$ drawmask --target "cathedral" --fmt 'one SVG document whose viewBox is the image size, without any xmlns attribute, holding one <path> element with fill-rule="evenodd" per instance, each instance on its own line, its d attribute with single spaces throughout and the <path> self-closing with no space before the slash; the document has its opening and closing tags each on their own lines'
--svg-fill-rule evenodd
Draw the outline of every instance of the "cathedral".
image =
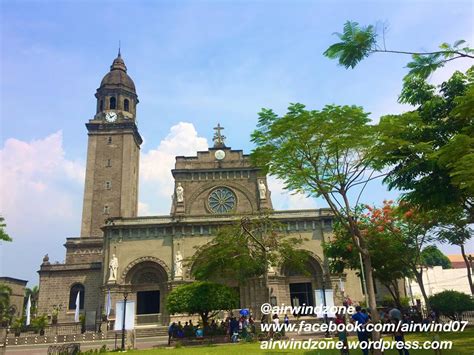
<svg viewBox="0 0 474 355">
<path fill-rule="evenodd" d="M 115 304 L 126 296 L 135 303 L 136 325 L 157 324 L 167 325 L 174 316 L 167 313 L 165 302 L 168 293 L 177 286 L 192 281 L 192 265 L 188 266 L 182 261 L 194 254 L 197 247 L 208 243 L 220 226 L 238 222 L 244 215 L 257 214 L 264 210 L 269 211 L 270 217 L 280 222 L 288 235 L 300 236 L 305 239 L 303 246 L 312 255 L 307 263 L 307 273 L 297 273 L 282 267 L 269 269 L 269 285 L 273 302 L 280 305 L 316 305 L 315 290 L 326 288 L 333 291 L 335 304 L 341 304 L 345 296 L 361 302 L 364 298 L 359 277 L 351 269 L 344 274 L 333 275 L 329 272 L 321 244 L 331 236 L 332 216 L 328 209 L 278 211 L 273 209 L 271 196 L 266 177 L 258 167 L 252 165 L 247 154 L 227 146 L 220 124 L 216 126 L 212 147 L 205 151 L 199 151 L 193 156 L 177 156 L 170 178 L 174 179 L 174 192 L 169 215 L 141 217 L 137 215 L 141 136 L 136 122 L 136 107 L 139 102 L 134 83 L 119 52 L 96 92 L 97 103 L 94 117 L 86 123 L 88 135 L 87 161 L 80 238 L 67 238 L 65 263 L 53 263 L 45 256 L 38 272 L 40 280 L 39 314 L 57 314 L 58 322 L 73 322 L 78 292 L 80 300 L 80 308 L 89 325 L 102 318 L 109 293 L 112 301 L 111 316 L 113 320 Z M 255 278 L 242 285 L 228 281 L 239 291 L 241 308 L 250 308 L 258 317 L 260 306 L 266 300 L 263 278 Z"/>
</svg>

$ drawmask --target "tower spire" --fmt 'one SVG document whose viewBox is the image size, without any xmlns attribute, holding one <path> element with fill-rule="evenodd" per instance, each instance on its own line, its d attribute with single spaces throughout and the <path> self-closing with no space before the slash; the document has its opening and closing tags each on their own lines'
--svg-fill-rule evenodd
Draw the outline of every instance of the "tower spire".
<svg viewBox="0 0 474 355">
<path fill-rule="evenodd" d="M 121 42 L 119 39 L 118 54 L 119 59 L 121 56 Z"/>
</svg>

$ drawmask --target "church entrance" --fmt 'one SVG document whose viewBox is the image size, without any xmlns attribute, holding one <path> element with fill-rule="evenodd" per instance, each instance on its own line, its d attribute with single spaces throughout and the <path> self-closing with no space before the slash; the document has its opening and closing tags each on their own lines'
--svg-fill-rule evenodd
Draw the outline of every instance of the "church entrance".
<svg viewBox="0 0 474 355">
<path fill-rule="evenodd" d="M 160 313 L 160 290 L 154 290 L 150 291 L 137 291 L 137 315 L 156 314 Z"/>
<path fill-rule="evenodd" d="M 290 292 L 290 296 L 291 302 L 294 307 L 306 305 L 307 306 L 314 306 L 312 285 L 311 282 L 306 282 L 302 283 L 289 283 Z"/>
<path fill-rule="evenodd" d="M 304 272 L 298 270 L 294 270 L 288 265 L 283 265 L 282 269 L 282 273 L 286 278 L 288 294 L 292 306 L 296 307 L 305 305 L 306 306 L 315 306 L 315 298 L 314 291 L 322 288 L 323 280 L 323 271 L 320 263 L 314 257 L 310 256 L 308 260 Z"/>
<path fill-rule="evenodd" d="M 127 272 L 125 280 L 130 287 L 131 292 L 134 293 L 134 298 L 136 302 L 136 322 L 137 326 L 144 325 L 165 323 L 167 317 L 163 313 L 162 305 L 166 296 L 168 289 L 167 280 L 168 282 L 168 276 L 166 271 L 161 264 L 152 257 L 140 258 L 133 267 Z"/>
</svg>

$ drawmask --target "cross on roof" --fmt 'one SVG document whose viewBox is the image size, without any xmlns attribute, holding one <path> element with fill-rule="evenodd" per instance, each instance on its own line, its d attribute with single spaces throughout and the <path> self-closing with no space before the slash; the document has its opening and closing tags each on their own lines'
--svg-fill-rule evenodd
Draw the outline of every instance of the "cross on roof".
<svg viewBox="0 0 474 355">
<path fill-rule="evenodd" d="M 221 130 L 222 130 L 225 128 L 220 126 L 220 123 L 218 123 L 216 128 L 215 126 L 214 129 L 216 131 L 213 138 L 214 143 L 214 147 L 225 147 L 225 142 L 223 141 L 227 138 L 225 136 L 221 134 Z"/>
</svg>

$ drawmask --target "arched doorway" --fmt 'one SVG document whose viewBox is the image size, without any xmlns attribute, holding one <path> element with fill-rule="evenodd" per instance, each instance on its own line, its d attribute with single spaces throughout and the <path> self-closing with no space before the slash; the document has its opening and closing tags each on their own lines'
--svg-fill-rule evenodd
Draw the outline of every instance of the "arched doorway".
<svg viewBox="0 0 474 355">
<path fill-rule="evenodd" d="M 309 256 L 304 272 L 293 270 L 285 264 L 281 270 L 281 274 L 285 277 L 286 281 L 288 295 L 291 302 L 292 306 L 315 306 L 315 290 L 323 288 L 323 270 L 320 262 L 314 256 Z"/>
<path fill-rule="evenodd" d="M 155 324 L 163 322 L 162 314 L 164 313 L 164 302 L 168 289 L 168 273 L 158 260 L 154 258 L 142 258 L 144 259 L 135 261 L 133 266 L 129 265 L 128 271 L 126 272 L 125 283 L 129 286 L 132 293 L 135 294 L 136 306 L 136 315 L 137 325 L 144 324 Z"/>
</svg>

